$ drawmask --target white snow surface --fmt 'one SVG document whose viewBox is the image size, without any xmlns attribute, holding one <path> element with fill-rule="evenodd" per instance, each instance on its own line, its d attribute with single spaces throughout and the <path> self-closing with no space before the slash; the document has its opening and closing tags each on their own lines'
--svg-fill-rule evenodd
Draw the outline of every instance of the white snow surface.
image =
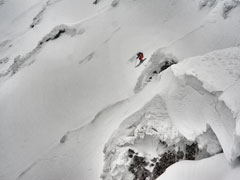
<svg viewBox="0 0 240 180">
<path fill-rule="evenodd" d="M 239 1 L 233 0 L 160 0 L 122 0 L 116 1 L 102 0 L 95 6 L 92 1 L 80 0 L 0 0 L 0 180 L 42 180 L 54 180 L 58 179 L 79 180 L 100 179 L 104 165 L 103 147 L 117 131 L 121 123 L 125 126 L 131 116 L 142 109 L 155 98 L 160 98 L 164 106 L 157 104 L 164 109 L 166 117 L 160 114 L 160 119 L 164 117 L 168 119 L 162 128 L 155 113 L 146 114 L 144 122 L 138 115 L 130 120 L 141 125 L 139 127 L 149 127 L 145 130 L 152 136 L 151 126 L 159 127 L 162 132 L 169 128 L 164 137 L 155 136 L 155 138 L 168 138 L 173 144 L 180 135 L 192 141 L 205 131 L 207 126 L 212 127 L 225 153 L 204 160 L 191 162 L 182 161 L 170 167 L 160 179 L 179 179 L 179 173 L 184 173 L 183 179 L 190 179 L 195 172 L 204 174 L 201 179 L 217 179 L 221 176 L 225 180 L 231 180 L 239 178 L 239 164 L 234 164 L 240 154 L 240 94 L 240 47 L 240 16 Z M 137 95 L 133 92 L 141 74 L 146 66 L 152 66 L 148 59 L 155 53 L 172 54 L 179 62 L 153 78 Z M 147 58 L 146 63 L 135 69 L 134 54 L 142 50 Z M 150 155 L 156 153 L 154 144 L 148 151 Z M 122 179 L 132 179 L 132 175 L 123 170 L 126 176 Z M 210 142 L 201 139 L 203 147 Z M 209 152 L 220 147 L 209 148 Z M 137 147 L 144 152 L 145 147 Z M 141 135 L 141 128 L 136 135 Z M 106 146 L 113 146 L 117 141 Z M 154 104 L 151 111 L 155 109 Z"/>
<path fill-rule="evenodd" d="M 202 133 L 206 131 L 207 126 L 211 127 L 215 133 L 223 149 L 225 157 L 228 161 L 233 163 L 240 155 L 240 148 L 239 137 L 237 134 L 239 130 L 237 125 L 238 120 L 231 108 L 227 106 L 222 95 L 232 86 L 238 82 L 240 70 L 240 47 L 226 49 L 212 52 L 203 56 L 199 56 L 186 59 L 163 72 L 157 77 L 153 79 L 152 83 L 156 83 L 158 87 L 156 92 L 161 98 L 156 97 L 147 104 L 145 108 L 141 109 L 139 113 L 132 116 L 125 120 L 112 136 L 105 147 L 105 156 L 106 160 L 103 177 L 107 179 L 125 179 L 119 176 L 118 157 L 121 153 L 127 151 L 123 148 L 128 146 L 139 151 L 139 147 L 133 146 L 129 146 L 129 144 L 136 144 L 137 140 L 143 139 L 145 135 L 150 135 L 170 145 L 178 143 L 181 139 L 181 135 L 192 141 L 197 140 L 200 146 L 208 145 L 207 149 L 208 153 L 213 154 L 218 151 L 219 147 L 216 143 L 210 140 L 211 135 L 207 136 L 208 142 L 206 142 L 206 138 L 199 137 Z M 235 98 L 230 100 L 228 97 L 228 103 L 235 109 L 239 107 L 235 104 L 235 99 L 239 99 L 239 88 L 233 94 Z M 165 57 L 155 55 L 161 52 L 157 51 L 153 57 Z M 155 152 L 159 149 L 158 145 L 155 145 Z M 144 153 L 149 153 L 146 147 Z M 161 153 L 151 153 L 153 156 Z M 126 159 L 124 164 L 129 164 Z M 210 88 L 207 84 L 211 84 Z M 148 145 L 143 142 L 147 147 Z M 115 165 L 117 162 L 118 166 Z"/>
<path fill-rule="evenodd" d="M 178 103 L 178 97 L 172 97 L 168 98 L 170 108 L 174 119 L 182 123 L 188 123 L 187 128 L 181 125 L 181 132 L 186 135 L 192 127 L 193 131 L 198 131 L 201 126 L 195 127 L 194 121 L 207 123 L 211 126 L 221 142 L 226 156 L 229 160 L 233 160 L 240 155 L 240 146 L 238 133 L 239 129 L 237 126 L 238 121 L 235 111 L 239 111 L 239 107 L 235 100 L 239 99 L 236 97 L 240 89 L 236 89 L 235 84 L 238 84 L 240 72 L 240 48 L 236 47 L 220 51 L 216 51 L 201 57 L 187 59 L 182 63 L 177 66 L 172 67 L 174 75 L 182 79 L 187 86 L 180 84 L 176 94 L 178 96 L 180 89 L 185 94 L 183 98 L 179 96 L 181 103 Z M 225 93 L 231 90 L 232 86 L 235 87 L 234 91 L 227 99 Z M 195 100 L 199 104 L 190 105 L 189 100 L 191 101 Z M 191 93 L 195 92 L 194 91 L 200 93 L 195 95 Z M 189 90 L 189 84 L 194 90 Z M 188 116 L 194 113 L 194 117 Z M 182 111 L 188 113 L 183 115 Z M 191 138 L 195 138 L 193 133 Z M 188 122 L 186 119 L 186 115 L 189 120 Z M 203 91 L 207 90 L 208 94 Z M 203 125 L 201 129 L 205 129 Z M 174 92 L 176 87 L 174 87 L 173 90 Z M 225 97 L 227 101 L 225 104 Z M 207 100 L 205 99 L 207 94 Z M 204 108 L 198 105 L 204 106 Z M 177 103 L 178 107 L 175 106 Z"/>
<path fill-rule="evenodd" d="M 205 159 L 193 162 L 191 161 L 181 161 L 169 167 L 165 173 L 156 180 L 168 180 L 172 179 L 187 180 L 191 179 L 198 180 L 203 180 L 201 179 L 208 180 L 224 180 L 227 175 L 231 170 L 231 168 L 226 161 L 226 160 L 223 155 L 224 154 L 221 154 Z M 233 177 L 232 175 L 232 180 L 236 180 L 237 178 L 236 173 Z M 239 171 L 238 174 L 239 176 Z"/>
</svg>

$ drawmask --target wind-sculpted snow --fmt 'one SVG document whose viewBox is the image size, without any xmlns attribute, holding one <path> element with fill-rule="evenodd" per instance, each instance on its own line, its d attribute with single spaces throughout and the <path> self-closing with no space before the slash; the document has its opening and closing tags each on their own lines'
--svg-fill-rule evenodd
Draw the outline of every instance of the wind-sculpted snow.
<svg viewBox="0 0 240 180">
<path fill-rule="evenodd" d="M 158 83 L 159 87 L 158 96 L 156 96 L 140 110 L 125 120 L 113 134 L 106 144 L 104 149 L 105 157 L 105 162 L 102 179 L 147 179 L 145 178 L 155 179 L 160 175 L 165 172 L 165 169 L 175 163 L 180 159 L 187 159 L 192 160 L 205 158 L 220 153 L 222 148 L 226 158 L 229 162 L 233 162 L 237 160 L 240 155 L 239 120 L 240 104 L 239 98 L 240 87 L 239 82 L 240 74 L 240 48 L 236 47 L 212 52 L 203 56 L 195 57 L 184 60 L 159 74 L 151 83 Z"/>
<path fill-rule="evenodd" d="M 229 13 L 235 8 L 236 8 L 239 2 L 233 1 L 228 1 L 224 3 L 222 16 L 225 18 L 227 18 Z"/>
<path fill-rule="evenodd" d="M 155 51 L 151 57 L 147 66 L 139 77 L 136 85 L 134 89 L 135 93 L 139 92 L 142 88 L 143 89 L 148 82 L 151 81 L 152 78 L 160 73 L 172 65 L 177 63 L 178 61 L 173 55 L 169 54 L 164 54 L 160 48 L 159 50 Z M 132 61 L 136 58 L 131 58 L 130 61 Z"/>
<path fill-rule="evenodd" d="M 15 74 L 20 69 L 24 66 L 33 63 L 33 60 L 32 62 L 28 62 L 28 64 L 26 64 L 28 60 L 39 52 L 48 41 L 50 41 L 54 40 L 58 38 L 64 34 L 68 35 L 73 36 L 77 34 L 81 34 L 84 33 L 84 29 L 79 28 L 81 29 L 80 30 L 73 27 L 70 27 L 66 25 L 60 25 L 53 28 L 53 29 L 49 34 L 45 35 L 35 48 L 32 51 L 21 57 L 20 55 L 15 58 L 13 63 L 8 69 L 6 72 L 0 74 L 0 77 L 2 77 L 10 75 L 10 76 Z"/>
<path fill-rule="evenodd" d="M 42 8 L 38 13 L 33 19 L 33 21 L 30 26 L 32 28 L 33 28 L 40 23 L 43 17 L 43 15 L 49 6 L 50 6 L 60 1 L 63 1 L 61 0 L 48 0 L 43 6 Z"/>
<path fill-rule="evenodd" d="M 122 122 L 119 128 L 114 133 L 105 146 L 104 152 L 105 154 L 105 164 L 102 176 L 102 179 L 106 180 L 115 179 L 120 180 L 129 179 L 133 179 L 132 176 L 137 180 L 144 180 L 147 178 L 154 180 L 163 173 L 169 166 L 182 159 L 192 160 L 205 158 L 218 153 L 221 152 L 221 147 L 216 137 L 211 128 L 208 128 L 206 132 L 200 135 L 193 141 L 187 139 L 182 135 L 179 132 L 172 122 L 167 110 L 167 108 L 163 100 L 160 96 L 156 96 L 147 104 L 144 107 Z"/>
<path fill-rule="evenodd" d="M 238 0 L 221 0 L 223 1 L 215 0 L 200 0 L 199 5 L 200 9 L 205 8 L 203 7 L 207 7 L 212 8 L 212 11 L 221 11 L 223 18 L 227 18 L 229 13 L 235 8 L 236 8 L 238 4 L 239 6 L 240 1 Z"/>
<path fill-rule="evenodd" d="M 199 3 L 199 5 L 200 9 L 201 9 L 207 6 L 209 7 L 213 7 L 215 4 L 217 0 L 200 0 Z"/>
<path fill-rule="evenodd" d="M 190 123 L 196 123 L 193 121 L 204 121 L 210 125 L 216 134 L 223 148 L 225 155 L 229 161 L 233 161 L 240 155 L 239 130 L 238 122 L 239 102 L 235 99 L 239 99 L 239 91 L 240 65 L 240 47 L 235 47 L 210 53 L 204 56 L 187 59 L 182 63 L 172 68 L 174 74 L 181 82 L 176 86 L 171 88 L 170 94 L 173 94 L 168 99 L 170 109 L 174 119 L 181 128 L 183 135 L 186 128 L 179 124 L 184 121 Z M 190 100 L 198 102 L 201 106 L 190 107 Z M 183 112 L 190 114 L 195 114 L 194 119 L 191 115 L 191 119 L 187 120 L 186 116 Z M 199 129 L 199 127 L 192 127 L 194 130 Z M 192 91 L 189 87 L 195 89 Z M 195 94 L 199 92 L 199 95 Z M 188 127 L 188 133 L 189 131 L 189 125 Z"/>
</svg>

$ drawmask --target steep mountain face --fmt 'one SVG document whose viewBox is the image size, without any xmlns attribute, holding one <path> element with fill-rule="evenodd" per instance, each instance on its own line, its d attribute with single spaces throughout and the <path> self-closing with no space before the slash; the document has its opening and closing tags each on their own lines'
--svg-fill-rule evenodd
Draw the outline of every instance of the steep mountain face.
<svg viewBox="0 0 240 180">
<path fill-rule="evenodd" d="M 67 179 L 71 180 L 104 179 L 191 179 L 194 173 L 198 175 L 195 179 L 218 179 L 231 180 L 239 178 L 239 168 L 237 162 L 240 154 L 240 129 L 239 116 L 240 104 L 239 100 L 240 40 L 239 32 L 240 26 L 240 2 L 236 0 L 109 0 L 92 1 L 76 0 L 4 0 L 0 1 L 0 150 L 0 179 L 8 180 L 19 179 Z M 134 68 L 136 63 L 135 54 L 141 50 L 147 59 L 140 67 Z"/>
<path fill-rule="evenodd" d="M 105 146 L 105 163 L 103 179 L 155 179 L 165 172 L 166 168 L 182 159 L 189 160 L 197 160 L 209 157 L 223 151 L 226 159 L 231 163 L 237 162 L 240 152 L 238 118 L 234 112 L 239 112 L 239 103 L 236 97 L 239 91 L 238 87 L 240 62 L 240 47 L 226 49 L 212 52 L 203 56 L 200 56 L 187 59 L 171 67 L 157 75 L 152 79 L 151 84 L 156 83 L 158 87 L 153 94 L 157 94 L 144 107 L 123 121 L 119 127 L 113 134 Z M 204 178 L 214 178 L 218 179 L 218 175 L 214 174 L 208 177 L 200 176 L 199 179 Z M 151 58 L 167 57 L 162 55 L 157 56 L 158 50 Z M 191 176 L 183 176 L 182 179 L 189 179 Z M 230 90 L 232 95 L 224 95 Z M 236 175 L 231 178 L 238 179 Z M 175 176 L 176 180 L 182 178 Z M 194 170 L 198 172 L 202 170 Z"/>
</svg>

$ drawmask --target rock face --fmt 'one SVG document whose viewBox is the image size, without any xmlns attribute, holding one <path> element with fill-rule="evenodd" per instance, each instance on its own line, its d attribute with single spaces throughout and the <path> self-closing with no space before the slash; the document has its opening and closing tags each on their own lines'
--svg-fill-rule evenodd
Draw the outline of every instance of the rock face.
<svg viewBox="0 0 240 180">
<path fill-rule="evenodd" d="M 64 34 L 68 35 L 73 36 L 77 34 L 81 34 L 85 31 L 84 30 L 80 30 L 78 33 L 77 30 L 74 28 L 63 24 L 58 26 L 57 26 L 49 33 L 42 38 L 42 40 L 40 40 L 37 46 L 31 51 L 24 56 L 21 57 L 20 55 L 16 57 L 15 58 L 13 64 L 9 67 L 7 71 L 1 74 L 0 73 L 0 77 L 2 77 L 10 75 L 10 76 L 15 74 L 19 69 L 23 67 L 26 62 L 26 61 L 39 52 L 46 43 L 50 41 L 54 40 L 58 38 Z M 4 59 L 4 60 L 0 60 L 0 64 L 5 60 L 6 61 L 9 59 Z M 31 62 L 28 63 L 31 64 Z"/>
<path fill-rule="evenodd" d="M 136 151 L 130 148 L 128 149 L 126 154 L 128 161 L 129 162 L 125 165 L 128 167 L 128 171 L 132 173 L 134 176 L 134 180 L 153 180 L 157 179 L 160 175 L 164 173 L 167 168 L 173 164 L 181 160 L 193 160 L 205 158 L 211 156 L 208 152 L 207 154 L 205 149 L 199 149 L 198 144 L 197 142 L 193 142 L 192 144 L 186 144 L 191 142 L 184 141 L 186 142 L 179 143 L 179 144 L 168 147 L 167 146 L 165 142 L 158 142 L 163 146 L 165 146 L 167 150 L 158 156 L 151 159 L 147 157 L 141 155 Z M 221 152 L 220 148 L 218 152 Z M 211 131 L 210 128 L 209 131 Z"/>
<path fill-rule="evenodd" d="M 210 156 L 222 152 L 222 150 L 217 138 L 210 127 L 201 135 L 200 135 L 193 141 L 188 140 L 179 133 L 172 123 L 167 111 L 166 107 L 161 97 L 157 96 L 140 110 L 128 118 L 121 124 L 119 129 L 115 132 L 106 145 L 104 150 L 105 154 L 105 162 L 104 171 L 102 175 L 102 179 L 113 179 L 122 180 L 127 178 L 125 177 L 132 177 L 129 179 L 140 180 L 155 180 L 170 166 L 180 160 L 197 160 L 209 157 Z M 209 146 L 214 147 L 209 152 Z"/>
<path fill-rule="evenodd" d="M 105 146 L 105 164 L 102 179 L 113 180 L 122 180 L 127 178 L 138 180 L 154 180 L 161 176 L 169 166 L 181 160 L 198 160 L 203 159 L 224 151 L 224 154 L 229 163 L 239 159 L 239 128 L 235 123 L 238 123 L 240 103 L 236 100 L 239 95 L 235 93 L 239 91 L 239 47 L 235 47 L 209 53 L 205 55 L 187 59 L 170 68 L 158 75 L 153 83 L 160 83 L 156 96 L 151 99 L 145 106 L 124 120 L 117 131 L 115 131 Z M 149 76 L 143 72 L 142 77 Z"/>
</svg>

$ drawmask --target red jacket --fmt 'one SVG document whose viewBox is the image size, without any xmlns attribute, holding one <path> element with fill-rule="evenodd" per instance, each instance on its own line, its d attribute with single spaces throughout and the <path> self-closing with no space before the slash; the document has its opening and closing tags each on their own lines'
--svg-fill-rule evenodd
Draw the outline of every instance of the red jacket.
<svg viewBox="0 0 240 180">
<path fill-rule="evenodd" d="M 137 58 L 141 61 L 142 61 L 144 57 L 143 53 L 139 52 L 137 55 Z"/>
</svg>

